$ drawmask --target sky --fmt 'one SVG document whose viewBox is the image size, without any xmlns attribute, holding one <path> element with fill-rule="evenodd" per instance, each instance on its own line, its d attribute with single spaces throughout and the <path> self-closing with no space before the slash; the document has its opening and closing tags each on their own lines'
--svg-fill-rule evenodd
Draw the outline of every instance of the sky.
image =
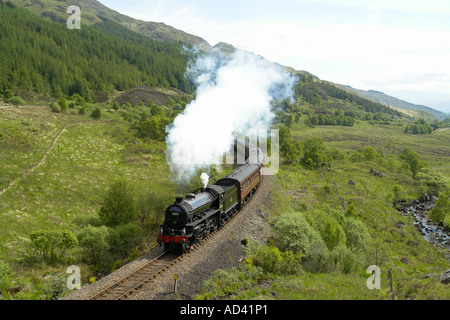
<svg viewBox="0 0 450 320">
<path fill-rule="evenodd" d="M 322 79 L 364 90 L 377 90 L 412 103 L 426 105 L 438 110 L 450 113 L 450 1 L 444 0 L 421 1 L 417 0 L 380 0 L 376 1 L 362 0 L 279 0 L 274 1 L 260 0 L 230 0 L 226 1 L 204 0 L 99 0 L 107 7 L 134 18 L 147 21 L 163 22 L 176 28 L 203 38 L 212 45 L 223 41 L 238 48 L 251 51 L 275 62 L 312 73 Z"/>
</svg>

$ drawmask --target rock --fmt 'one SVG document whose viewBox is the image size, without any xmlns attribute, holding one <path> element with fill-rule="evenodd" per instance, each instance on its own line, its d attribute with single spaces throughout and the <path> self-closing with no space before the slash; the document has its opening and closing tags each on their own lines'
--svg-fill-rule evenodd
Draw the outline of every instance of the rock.
<svg viewBox="0 0 450 320">
<path fill-rule="evenodd" d="M 20 292 L 21 288 L 20 286 L 14 286 L 10 287 L 6 289 L 9 294 L 14 294 Z"/>
<path fill-rule="evenodd" d="M 379 172 L 372 168 L 369 173 L 372 175 L 380 177 L 386 177 L 386 175 L 380 172 Z"/>
<path fill-rule="evenodd" d="M 351 185 L 355 185 L 355 182 L 352 180 L 348 180 L 348 184 Z"/>
<path fill-rule="evenodd" d="M 405 257 L 404 257 L 400 259 L 401 262 L 407 265 L 409 264 L 409 262 L 407 258 Z"/>
<path fill-rule="evenodd" d="M 436 273 L 429 273 L 431 274 L 426 274 L 422 276 L 423 279 L 427 279 L 435 276 L 439 274 Z"/>
<path fill-rule="evenodd" d="M 450 269 L 448 269 L 448 270 L 441 274 L 440 277 L 440 282 L 444 283 L 445 284 L 449 284 L 450 282 Z"/>
</svg>

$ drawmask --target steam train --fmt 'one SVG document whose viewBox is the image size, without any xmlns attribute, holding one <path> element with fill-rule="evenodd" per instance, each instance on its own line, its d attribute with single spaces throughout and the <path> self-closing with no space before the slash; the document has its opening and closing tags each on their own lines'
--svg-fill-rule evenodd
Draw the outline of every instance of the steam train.
<svg viewBox="0 0 450 320">
<path fill-rule="evenodd" d="M 255 193 L 261 182 L 261 166 L 257 164 L 248 163 L 243 165 L 215 183 L 204 188 L 199 189 L 192 193 L 187 194 L 185 198 L 181 197 L 177 197 L 175 202 L 166 209 L 165 214 L 165 219 L 161 227 L 160 233 L 158 237 L 158 243 L 164 246 L 164 250 L 170 252 L 187 252 L 195 244 L 205 238 L 211 233 L 223 225 L 248 202 L 251 196 Z"/>
</svg>

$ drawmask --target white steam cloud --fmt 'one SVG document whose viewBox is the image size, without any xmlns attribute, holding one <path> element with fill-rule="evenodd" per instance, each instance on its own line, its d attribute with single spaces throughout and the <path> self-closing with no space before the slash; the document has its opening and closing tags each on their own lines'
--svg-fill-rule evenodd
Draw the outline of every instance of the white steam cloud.
<svg viewBox="0 0 450 320">
<path fill-rule="evenodd" d="M 257 129 L 268 129 L 274 117 L 271 108 L 270 102 L 274 99 L 292 98 L 292 88 L 297 78 L 283 70 L 278 66 L 260 57 L 246 51 L 236 51 L 229 59 L 217 52 L 213 51 L 207 54 L 200 54 L 196 60 L 190 62 L 187 73 L 195 82 L 197 87 L 196 98 L 188 105 L 183 113 L 177 116 L 168 131 L 166 140 L 168 149 L 167 160 L 177 180 L 189 179 L 199 169 L 222 163 L 223 155 L 229 151 L 234 142 L 234 132 L 249 137 L 257 133 Z"/>
<path fill-rule="evenodd" d="M 202 173 L 200 177 L 202 181 L 204 188 L 206 188 L 208 184 L 209 180 L 209 177 L 207 173 L 203 172 Z"/>
</svg>

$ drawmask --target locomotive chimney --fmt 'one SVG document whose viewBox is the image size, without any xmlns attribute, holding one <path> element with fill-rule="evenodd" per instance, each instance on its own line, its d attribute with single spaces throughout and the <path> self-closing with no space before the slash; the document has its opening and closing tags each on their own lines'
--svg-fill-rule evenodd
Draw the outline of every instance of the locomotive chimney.
<svg viewBox="0 0 450 320">
<path fill-rule="evenodd" d="M 183 197 L 176 197 L 176 203 L 180 203 L 183 199 Z"/>
</svg>

